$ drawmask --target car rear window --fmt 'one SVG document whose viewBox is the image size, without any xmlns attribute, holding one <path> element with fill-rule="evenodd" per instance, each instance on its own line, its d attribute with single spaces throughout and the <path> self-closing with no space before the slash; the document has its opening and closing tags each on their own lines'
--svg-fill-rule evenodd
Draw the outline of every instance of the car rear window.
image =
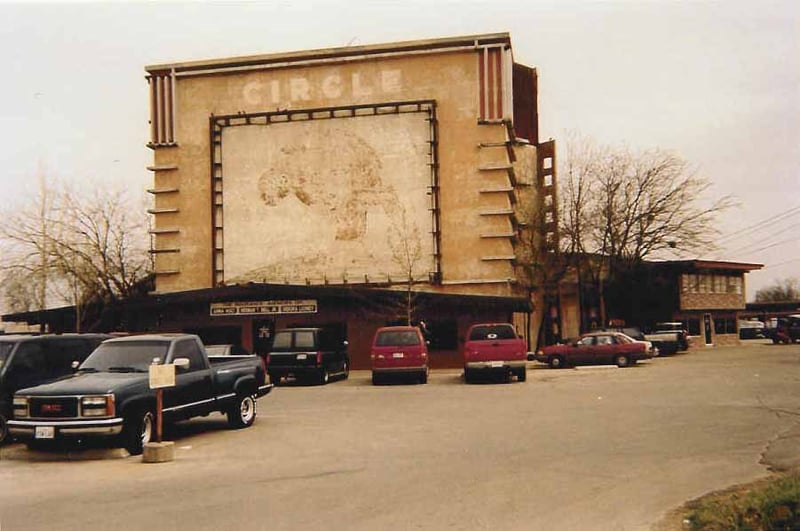
<svg viewBox="0 0 800 531">
<path fill-rule="evenodd" d="M 228 354 L 228 350 L 226 345 L 206 345 L 205 347 L 208 356 L 223 356 Z"/>
<path fill-rule="evenodd" d="M 469 341 L 515 339 L 516 335 L 513 327 L 504 325 L 494 325 L 492 326 L 477 326 L 472 329 L 469 336 Z"/>
<path fill-rule="evenodd" d="M 406 346 L 419 345 L 420 343 L 419 335 L 413 329 L 408 331 L 385 331 L 379 332 L 376 341 L 376 346 Z"/>
<path fill-rule="evenodd" d="M 292 338 L 292 332 L 278 332 L 275 336 L 273 342 L 273 350 L 287 350 L 291 348 Z"/>
<path fill-rule="evenodd" d="M 314 335 L 314 331 L 296 331 L 294 339 L 294 346 L 297 348 L 307 349 L 311 349 L 315 348 Z"/>
</svg>

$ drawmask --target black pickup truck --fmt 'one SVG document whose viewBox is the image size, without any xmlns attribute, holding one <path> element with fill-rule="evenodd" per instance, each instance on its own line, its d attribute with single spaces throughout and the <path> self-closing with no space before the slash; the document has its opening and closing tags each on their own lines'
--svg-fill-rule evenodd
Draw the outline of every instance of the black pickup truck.
<svg viewBox="0 0 800 531">
<path fill-rule="evenodd" d="M 235 429 L 252 425 L 256 417 L 256 399 L 270 392 L 273 386 L 268 382 L 262 360 L 257 356 L 240 356 L 208 357 L 199 337 L 188 334 L 159 334 L 116 338 L 105 341 L 82 363 L 74 375 L 54 382 L 19 390 L 13 397 L 14 420 L 8 422 L 10 433 L 30 444 L 42 441 L 72 438 L 119 437 L 121 445 L 134 455 L 139 454 L 154 434 L 156 393 L 149 385 L 149 365 L 154 364 L 174 364 L 176 368 L 176 386 L 163 389 L 163 422 L 173 422 L 218 411 L 227 414 L 229 425 Z"/>
</svg>

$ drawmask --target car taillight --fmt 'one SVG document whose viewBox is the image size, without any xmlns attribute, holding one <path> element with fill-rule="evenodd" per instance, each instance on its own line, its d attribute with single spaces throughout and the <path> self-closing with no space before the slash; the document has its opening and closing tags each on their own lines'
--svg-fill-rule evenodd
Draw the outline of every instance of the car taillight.
<svg viewBox="0 0 800 531">
<path fill-rule="evenodd" d="M 265 357 L 265 364 L 268 365 L 269 365 L 271 356 L 272 355 L 268 354 Z"/>
<path fill-rule="evenodd" d="M 318 365 L 322 363 L 322 360 L 323 356 L 321 351 L 318 351 L 316 354 L 316 362 Z"/>
</svg>

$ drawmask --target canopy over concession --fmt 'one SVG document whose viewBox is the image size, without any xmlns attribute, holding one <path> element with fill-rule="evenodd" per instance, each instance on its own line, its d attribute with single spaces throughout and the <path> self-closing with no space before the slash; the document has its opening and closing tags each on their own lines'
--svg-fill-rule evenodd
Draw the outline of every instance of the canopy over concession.
<svg viewBox="0 0 800 531">
<path fill-rule="evenodd" d="M 153 293 L 121 301 L 106 308 L 101 318 L 91 327 L 91 331 L 153 331 L 158 329 L 158 320 L 153 317 L 166 313 L 180 312 L 190 307 L 209 306 L 216 302 L 274 300 L 292 300 L 317 299 L 322 304 L 329 302 L 367 307 L 405 298 L 406 293 L 402 291 L 360 286 L 305 286 L 251 283 L 247 284 L 161 294 Z M 432 292 L 414 292 L 414 306 L 420 312 L 427 314 L 447 314 L 455 308 L 468 308 L 473 312 L 490 311 L 500 311 L 520 313 L 528 313 L 533 310 L 530 301 L 521 297 L 510 297 L 444 294 Z M 2 322 L 24 322 L 30 325 L 47 325 L 48 330 L 55 332 L 73 331 L 75 327 L 76 313 L 75 305 L 38 311 L 19 312 L 2 315 Z"/>
</svg>

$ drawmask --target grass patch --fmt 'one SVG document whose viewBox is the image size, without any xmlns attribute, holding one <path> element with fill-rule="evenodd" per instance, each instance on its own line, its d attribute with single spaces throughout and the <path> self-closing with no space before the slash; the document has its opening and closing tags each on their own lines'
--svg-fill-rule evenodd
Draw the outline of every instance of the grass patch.
<svg viewBox="0 0 800 531">
<path fill-rule="evenodd" d="M 690 502 L 686 507 L 684 525 L 693 531 L 780 531 L 785 530 L 800 531 L 800 469 L 763 480 L 750 485 L 734 488 Z"/>
</svg>

